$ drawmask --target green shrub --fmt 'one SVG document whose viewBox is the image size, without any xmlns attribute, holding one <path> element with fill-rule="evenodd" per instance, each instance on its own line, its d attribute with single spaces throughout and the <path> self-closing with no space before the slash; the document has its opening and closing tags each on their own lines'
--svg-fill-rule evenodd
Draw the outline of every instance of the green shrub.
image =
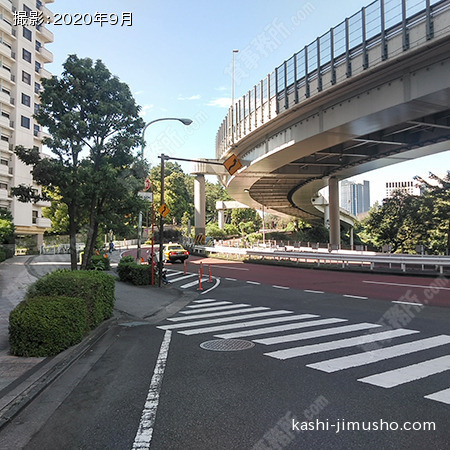
<svg viewBox="0 0 450 450">
<path fill-rule="evenodd" d="M 88 268 L 88 269 L 93 270 L 105 271 L 110 269 L 110 259 L 106 254 L 104 255 L 93 255 L 91 259 L 91 262 Z"/>
<path fill-rule="evenodd" d="M 0 262 L 2 262 L 6 260 L 7 258 L 6 254 L 6 250 L 2 247 L 0 247 Z"/>
<path fill-rule="evenodd" d="M 115 282 L 114 277 L 99 271 L 79 271 L 59 270 L 50 273 L 40 279 L 30 286 L 27 296 L 29 298 L 40 296 L 57 296 L 78 297 L 83 298 L 87 305 L 88 311 L 88 319 L 89 327 L 93 329 L 104 320 L 112 316 L 115 296 Z"/>
<path fill-rule="evenodd" d="M 22 301 L 9 315 L 9 340 L 12 354 L 17 356 L 38 357 L 51 356 L 57 354 L 82 340 L 88 329 L 88 315 L 86 302 L 81 298 L 55 297 L 35 297 Z"/>
<path fill-rule="evenodd" d="M 126 282 L 130 282 L 135 285 L 152 285 L 152 278 L 151 265 L 138 265 L 130 255 L 121 259 L 118 265 L 117 271 L 120 280 Z M 155 267 L 155 278 L 157 275 L 157 270 Z"/>
</svg>

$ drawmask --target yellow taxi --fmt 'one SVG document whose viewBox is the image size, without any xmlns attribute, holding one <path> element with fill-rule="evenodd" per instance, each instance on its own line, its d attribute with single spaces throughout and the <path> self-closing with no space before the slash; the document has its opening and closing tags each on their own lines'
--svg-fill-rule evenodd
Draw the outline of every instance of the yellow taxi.
<svg viewBox="0 0 450 450">
<path fill-rule="evenodd" d="M 168 261 L 170 262 L 174 262 L 178 260 L 182 262 L 189 257 L 189 253 L 181 244 L 175 243 L 171 243 L 167 244 L 164 244 L 163 249 L 163 258 L 164 262 Z"/>
</svg>

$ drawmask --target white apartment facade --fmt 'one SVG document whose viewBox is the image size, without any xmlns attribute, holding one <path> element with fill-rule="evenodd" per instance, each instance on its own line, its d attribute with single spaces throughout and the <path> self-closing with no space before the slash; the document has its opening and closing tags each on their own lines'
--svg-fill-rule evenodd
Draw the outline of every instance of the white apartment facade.
<svg viewBox="0 0 450 450">
<path fill-rule="evenodd" d="M 410 195 L 417 195 L 415 196 L 421 195 L 420 187 L 417 182 L 410 180 L 405 181 L 390 181 L 385 183 L 386 191 L 385 198 L 391 198 L 395 192 L 401 192 Z"/>
<path fill-rule="evenodd" d="M 53 62 L 53 55 L 44 46 L 53 41 L 53 34 L 43 25 L 35 25 L 32 20 L 23 24 L 17 21 L 17 12 L 24 12 L 30 17 L 41 13 L 44 18 L 53 16 L 45 5 L 55 0 L 0 0 L 0 161 L 0 207 L 9 209 L 12 213 L 17 236 L 33 236 L 38 246 L 42 244 L 44 231 L 51 226 L 51 220 L 42 217 L 41 207 L 50 205 L 50 202 L 22 203 L 10 195 L 10 189 L 21 184 L 33 186 L 39 193 L 41 188 L 33 183 L 30 167 L 23 164 L 12 151 L 19 145 L 29 148 L 38 148 L 42 153 L 42 142 L 43 134 L 41 128 L 32 117 L 39 103 L 39 94 L 43 78 L 48 78 L 52 75 L 44 68 L 44 64 Z"/>
</svg>

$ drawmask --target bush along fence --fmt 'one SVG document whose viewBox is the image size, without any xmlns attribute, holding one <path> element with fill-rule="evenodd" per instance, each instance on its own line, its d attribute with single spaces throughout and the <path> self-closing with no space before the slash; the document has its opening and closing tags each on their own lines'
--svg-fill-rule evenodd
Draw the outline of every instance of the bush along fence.
<svg viewBox="0 0 450 450">
<path fill-rule="evenodd" d="M 137 264 L 132 256 L 124 256 L 120 261 L 117 268 L 117 271 L 120 281 L 129 282 L 135 285 L 152 285 L 152 270 L 150 264 Z M 158 284 L 158 271 L 155 266 L 155 284 Z"/>
<path fill-rule="evenodd" d="M 97 271 L 75 271 L 59 270 L 46 275 L 30 286 L 24 300 L 10 313 L 9 322 L 9 339 L 11 353 L 16 356 L 39 357 L 55 355 L 75 344 L 79 343 L 87 333 L 112 316 L 115 296 L 115 280 L 113 276 Z"/>
</svg>

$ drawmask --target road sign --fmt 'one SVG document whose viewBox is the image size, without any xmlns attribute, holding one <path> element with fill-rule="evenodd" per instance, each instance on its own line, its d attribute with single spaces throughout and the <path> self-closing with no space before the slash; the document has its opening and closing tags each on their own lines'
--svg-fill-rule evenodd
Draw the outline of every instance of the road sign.
<svg viewBox="0 0 450 450">
<path fill-rule="evenodd" d="M 229 158 L 227 158 L 223 164 L 224 164 L 224 166 L 230 174 L 231 175 L 232 175 L 237 172 L 241 167 L 242 169 L 242 164 L 236 156 L 237 155 L 232 154 Z"/>
<path fill-rule="evenodd" d="M 164 203 L 158 210 L 162 217 L 166 217 L 170 212 L 170 210 L 166 204 Z"/>
<path fill-rule="evenodd" d="M 139 191 L 138 193 L 139 197 L 143 198 L 151 202 L 153 201 L 153 193 L 151 192 Z"/>
<path fill-rule="evenodd" d="M 144 182 L 144 190 L 147 191 L 151 186 L 151 182 L 149 178 L 146 178 Z"/>
</svg>

